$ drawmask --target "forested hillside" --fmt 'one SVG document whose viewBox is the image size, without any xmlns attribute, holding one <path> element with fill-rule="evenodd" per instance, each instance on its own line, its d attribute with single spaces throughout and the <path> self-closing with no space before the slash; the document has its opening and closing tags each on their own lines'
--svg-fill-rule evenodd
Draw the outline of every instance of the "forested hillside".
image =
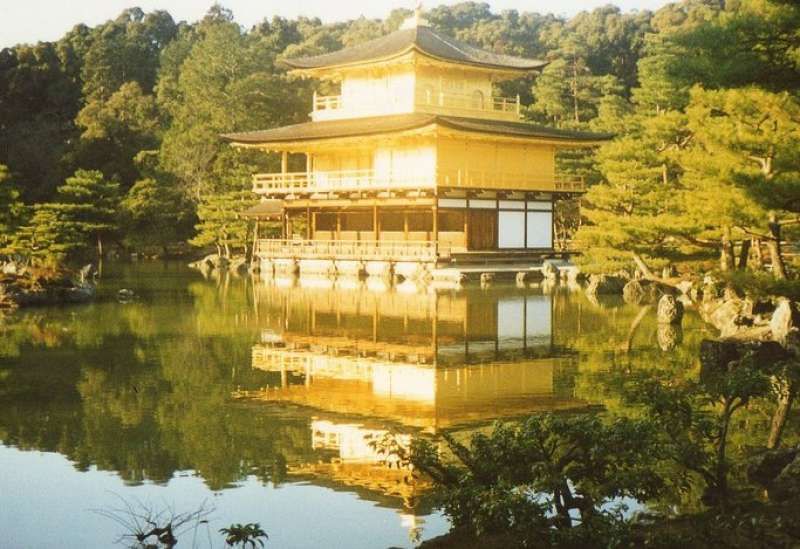
<svg viewBox="0 0 800 549">
<path fill-rule="evenodd" d="M 526 119 L 547 125 L 614 132 L 617 138 L 594 154 L 563 155 L 561 168 L 586 176 L 592 187 L 583 203 L 583 226 L 575 237 L 587 263 L 606 269 L 628 263 L 632 251 L 652 265 L 721 258 L 723 268 L 741 264 L 753 239 L 779 243 L 775 238 L 800 208 L 800 102 L 800 8 L 789 0 L 685 0 L 659 10 L 624 13 L 611 5 L 569 18 L 513 11 L 493 13 L 487 4 L 469 2 L 430 9 L 425 15 L 433 28 L 491 51 L 549 60 L 540 76 L 504 84 L 503 94 L 521 95 Z M 166 250 L 177 243 L 242 250 L 249 228 L 236 214 L 251 203 L 250 173 L 278 169 L 277 159 L 228 147 L 218 138 L 221 133 L 260 129 L 307 120 L 314 83 L 286 75 L 279 58 L 328 52 L 394 31 L 411 12 L 397 9 L 384 20 L 361 19 L 328 25 L 316 19 L 267 17 L 253 28 L 243 29 L 228 10 L 215 6 L 200 22 L 175 22 L 168 12 L 132 9 L 97 27 L 76 26 L 58 42 L 18 46 L 0 51 L 0 240 L 2 250 L 41 258 L 66 257 L 111 243 L 127 250 Z M 579 219 L 564 211 L 563 238 L 572 238 Z"/>
</svg>

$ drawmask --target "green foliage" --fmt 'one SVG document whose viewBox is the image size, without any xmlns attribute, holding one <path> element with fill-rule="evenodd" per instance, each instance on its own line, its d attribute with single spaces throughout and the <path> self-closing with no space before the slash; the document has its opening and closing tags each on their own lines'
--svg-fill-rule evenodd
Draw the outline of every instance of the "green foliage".
<svg viewBox="0 0 800 549">
<path fill-rule="evenodd" d="M 800 301 L 800 280 L 776 280 L 772 275 L 762 272 L 746 272 L 738 271 L 729 273 L 721 279 L 741 295 L 746 295 L 751 296 L 756 299 L 769 299 L 775 296 L 784 296 L 793 301 Z"/>
<path fill-rule="evenodd" d="M 29 222 L 17 232 L 11 245 L 13 251 L 36 258 L 50 260 L 61 260 L 87 249 L 94 243 L 98 246 L 98 252 L 102 253 L 102 240 L 116 232 L 118 225 L 118 184 L 105 180 L 101 172 L 79 170 L 57 189 L 59 202 L 39 204 L 34 207 L 34 213 Z"/>
<path fill-rule="evenodd" d="M 588 222 L 581 227 L 576 236 L 577 247 L 585 252 L 580 260 L 589 270 L 612 271 L 631 265 L 631 254 L 636 253 L 654 263 L 679 257 L 681 250 L 669 245 L 684 223 L 680 206 L 679 187 L 674 175 L 679 169 L 672 160 L 673 149 L 679 149 L 685 141 L 685 119 L 677 113 L 664 113 L 652 119 L 630 120 L 631 125 L 637 124 L 637 130 L 602 147 L 597 154 L 597 164 L 606 181 L 591 188 L 585 197 L 583 212 Z"/>
<path fill-rule="evenodd" d="M 33 214 L 29 221 L 16 232 L 9 247 L 12 252 L 21 254 L 46 263 L 58 263 L 88 248 L 87 235 L 82 231 L 79 223 L 74 220 L 74 208 L 70 205 L 54 203 L 46 203 L 33 206 Z"/>
<path fill-rule="evenodd" d="M 248 245 L 252 240 L 251 222 L 243 218 L 239 214 L 257 202 L 250 191 L 238 191 L 213 194 L 202 197 L 198 209 L 199 223 L 196 227 L 197 235 L 189 241 L 194 246 L 202 247 L 215 246 L 219 254 L 227 257 L 231 256 L 233 250 L 240 249 L 245 256 L 248 251 Z"/>
<path fill-rule="evenodd" d="M 138 249 L 157 247 L 164 251 L 171 244 L 185 239 L 190 235 L 194 217 L 192 206 L 174 186 L 149 178 L 135 182 L 121 202 L 121 210 L 123 214 L 125 238 L 127 243 Z"/>
<path fill-rule="evenodd" d="M 257 170 L 259 163 L 250 163 L 255 156 L 239 154 L 218 138 L 221 133 L 267 127 L 299 119 L 299 113 L 305 110 L 307 103 L 296 96 L 282 75 L 275 70 L 274 64 L 276 52 L 254 34 L 245 34 L 237 24 L 226 20 L 213 20 L 201 24 L 198 29 L 199 37 L 182 63 L 174 93 L 180 97 L 180 103 L 167 103 L 172 124 L 165 135 L 161 151 L 164 167 L 172 173 L 187 193 L 196 197 L 203 193 L 227 191 L 222 180 L 229 175 L 220 169 L 229 167 L 230 161 L 244 162 L 251 173 Z M 261 153 L 261 165 L 266 161 Z"/>
<path fill-rule="evenodd" d="M 630 401 L 645 407 L 648 417 L 653 419 L 662 438 L 662 459 L 672 460 L 687 472 L 695 475 L 704 486 L 704 501 L 713 505 L 729 498 L 729 471 L 731 467 L 730 458 L 727 451 L 733 415 L 755 398 L 767 395 L 770 388 L 769 374 L 752 361 L 752 357 L 746 357 L 723 371 L 712 371 L 702 376 L 700 380 L 677 383 L 673 378 L 650 376 L 633 385 L 628 394 Z"/>
<path fill-rule="evenodd" d="M 82 166 L 95 169 L 130 186 L 140 173 L 134 163 L 134 158 L 140 151 L 158 148 L 161 126 L 160 116 L 154 97 L 144 94 L 138 83 L 129 81 L 123 85 L 107 99 L 93 99 L 77 114 L 76 123 L 84 129 L 81 138 L 81 146 L 77 154 Z"/>
<path fill-rule="evenodd" d="M 660 494 L 666 486 L 654 469 L 658 454 L 656 434 L 648 421 L 621 418 L 608 422 L 593 414 L 571 416 L 548 413 L 531 417 L 520 423 L 497 424 L 490 434 L 474 434 L 467 446 L 446 433 L 445 438 L 453 458 L 444 456 L 425 440 L 416 440 L 407 458 L 421 471 L 431 476 L 443 490 L 443 505 L 455 528 L 466 530 L 477 536 L 506 532 L 532 546 L 578 546 L 591 540 L 626 535 L 617 508 L 622 498 L 629 497 L 645 500 Z M 398 448 L 389 446 L 388 451 L 398 453 Z"/>
<path fill-rule="evenodd" d="M 549 60 L 541 75 L 498 84 L 500 94 L 521 97 L 526 118 L 561 127 L 614 133 L 618 139 L 595 155 L 591 150 L 559 151 L 558 171 L 585 179 L 592 188 L 584 202 L 583 220 L 569 207 L 559 221 L 565 242 L 581 224 L 575 240 L 588 270 L 627 268 L 633 251 L 655 266 L 676 262 L 707 262 L 719 254 L 725 240 L 765 236 L 770 210 L 782 219 L 798 209 L 798 88 L 800 84 L 800 8 L 794 2 L 771 0 L 690 0 L 668 4 L 654 13 L 604 6 L 569 18 L 512 10 L 494 13 L 487 4 L 467 2 L 430 9 L 425 15 L 435 29 L 491 51 Z M 0 163 L 9 167 L 22 200 L 29 204 L 73 204 L 71 211 L 39 213 L 42 224 L 77 213 L 77 204 L 56 195 L 58 187 L 76 170 L 97 170 L 130 194 L 122 240 L 137 247 L 190 237 L 184 230 L 147 231 L 141 221 L 150 213 L 164 220 L 170 207 L 181 225 L 195 215 L 204 223 L 194 243 L 243 245 L 242 227 L 225 230 L 238 236 L 224 236 L 218 226 L 235 222 L 236 212 L 222 213 L 221 208 L 242 205 L 230 196 L 215 200 L 211 195 L 242 192 L 251 173 L 274 170 L 278 161 L 261 152 L 234 150 L 218 137 L 223 133 L 267 128 L 306 120 L 312 88 L 335 94 L 335 86 L 288 76 L 277 61 L 281 57 L 324 53 L 372 39 L 397 29 L 410 10 L 396 9 L 384 20 L 364 19 L 327 24 L 310 17 L 265 19 L 246 32 L 228 10 L 215 5 L 198 23 L 177 23 L 164 11 L 125 10 L 120 16 L 92 28 L 79 24 L 57 42 L 17 46 L 0 51 Z M 144 151 L 156 151 L 158 165 L 144 167 L 135 159 Z M 156 195 L 164 199 L 160 210 L 151 203 Z M 787 227 L 783 238 L 795 239 L 797 234 Z"/>
<path fill-rule="evenodd" d="M 20 199 L 20 193 L 12 181 L 8 169 L 4 166 L 0 164 L 0 253 L 4 253 L 10 242 L 13 234 L 22 222 L 27 210 Z"/>
</svg>

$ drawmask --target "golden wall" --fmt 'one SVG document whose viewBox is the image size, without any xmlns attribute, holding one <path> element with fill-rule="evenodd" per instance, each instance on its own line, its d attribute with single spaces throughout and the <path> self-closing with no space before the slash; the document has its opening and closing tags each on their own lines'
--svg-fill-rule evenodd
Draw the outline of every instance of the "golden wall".
<svg viewBox="0 0 800 549">
<path fill-rule="evenodd" d="M 445 186 L 498 189 L 511 188 L 528 188 L 538 190 L 550 190 L 554 189 L 555 171 L 555 148 L 551 145 L 482 141 L 466 138 L 447 137 L 439 140 L 437 151 L 438 185 Z"/>
</svg>

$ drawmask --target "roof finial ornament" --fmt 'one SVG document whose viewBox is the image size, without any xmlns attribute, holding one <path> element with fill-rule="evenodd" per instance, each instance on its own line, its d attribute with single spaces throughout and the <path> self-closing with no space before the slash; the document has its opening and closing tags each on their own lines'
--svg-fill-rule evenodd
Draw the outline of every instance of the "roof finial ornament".
<svg viewBox="0 0 800 549">
<path fill-rule="evenodd" d="M 416 28 L 422 26 L 427 26 L 427 22 L 424 18 L 422 13 L 423 9 L 422 0 L 418 0 L 415 5 L 414 12 L 412 16 L 405 20 L 400 29 L 411 29 Z"/>
</svg>

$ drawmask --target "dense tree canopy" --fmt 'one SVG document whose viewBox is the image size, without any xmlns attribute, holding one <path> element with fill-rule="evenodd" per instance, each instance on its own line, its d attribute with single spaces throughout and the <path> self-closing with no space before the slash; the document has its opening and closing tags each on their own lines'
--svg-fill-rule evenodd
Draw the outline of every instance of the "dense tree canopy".
<svg viewBox="0 0 800 549">
<path fill-rule="evenodd" d="M 574 203 L 559 209 L 559 242 L 576 241 L 585 252 L 584 263 L 598 269 L 630 265 L 630 251 L 655 264 L 714 259 L 726 248 L 729 260 L 748 238 L 777 243 L 774 232 L 796 210 L 797 91 L 800 80 L 800 8 L 793 2 L 777 0 L 682 0 L 651 11 L 624 12 L 610 4 L 569 18 L 512 10 L 495 13 L 486 3 L 468 2 L 429 9 L 425 16 L 436 29 L 491 51 L 540 58 L 549 62 L 541 75 L 498 84 L 501 94 L 521 96 L 526 118 L 549 125 L 614 133 L 617 139 L 598 151 L 564 151 L 557 159 L 560 170 L 584 177 L 591 187 L 580 214 Z M 365 18 L 328 24 L 313 18 L 268 17 L 249 30 L 237 25 L 232 12 L 216 5 L 197 23 L 176 22 L 167 12 L 130 9 L 96 28 L 78 25 L 57 42 L 17 46 L 0 51 L 0 159 L 19 192 L 5 200 L 23 200 L 27 205 L 60 203 L 57 190 L 75 170 L 95 170 L 119 186 L 124 212 L 119 242 L 133 247 L 167 249 L 169 242 L 192 239 L 190 230 L 147 231 L 142 223 L 147 215 L 168 216 L 172 207 L 181 227 L 199 222 L 193 243 L 204 246 L 245 245 L 248 223 L 236 220 L 235 242 L 221 240 L 239 213 L 224 208 L 244 205 L 237 193 L 247 192 L 249 173 L 277 168 L 267 155 L 232 149 L 219 140 L 220 133 L 267 128 L 306 120 L 313 87 L 326 94 L 328 83 L 314 83 L 289 76 L 277 61 L 282 57 L 325 53 L 395 31 L 411 11 L 397 8 L 383 20 Z"/>
</svg>

